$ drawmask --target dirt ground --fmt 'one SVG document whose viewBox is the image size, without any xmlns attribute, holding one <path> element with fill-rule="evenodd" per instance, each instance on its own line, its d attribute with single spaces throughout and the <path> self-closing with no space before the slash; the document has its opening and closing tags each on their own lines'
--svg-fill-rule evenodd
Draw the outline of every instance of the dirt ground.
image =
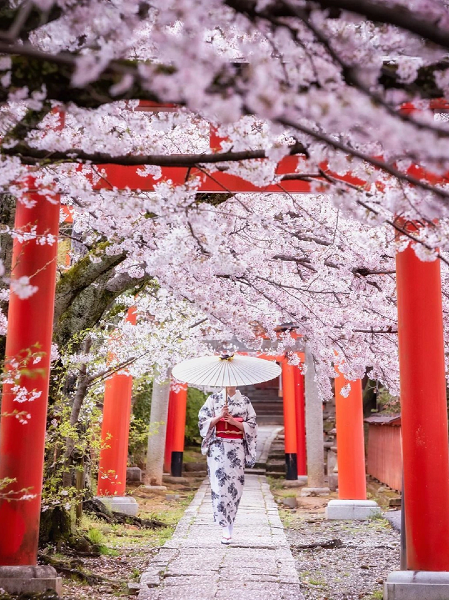
<svg viewBox="0 0 449 600">
<path fill-rule="evenodd" d="M 324 519 L 324 510 L 329 499 L 337 496 L 301 498 L 299 489 L 282 488 L 283 480 L 270 479 L 271 488 L 277 502 L 302 585 L 302 592 L 307 600 L 374 600 L 382 598 L 382 584 L 388 573 L 399 568 L 399 535 L 384 518 L 378 518 L 363 522 L 335 522 Z M 166 483 L 167 490 L 149 490 L 143 486 L 128 487 L 127 492 L 135 497 L 139 505 L 139 517 L 162 522 L 161 527 L 143 528 L 136 525 L 108 523 L 91 514 L 84 513 L 78 529 L 101 550 L 95 556 L 65 549 L 58 553 L 51 550 L 49 557 L 64 566 L 59 572 L 63 579 L 63 600 L 110 600 L 114 598 L 129 597 L 135 592 L 142 572 L 161 546 L 170 538 L 179 520 L 192 499 L 203 477 L 188 477 L 188 483 Z M 398 495 L 371 480 L 368 485 L 369 495 L 386 509 L 390 498 Z M 45 594 L 38 600 L 56 600 L 55 594 Z M 297 506 L 292 509 L 287 507 L 285 503 L 294 500 Z M 0 589 L 0 600 L 8 600 L 10 596 L 2 595 Z M 188 459 L 193 462 L 199 458 L 196 454 Z"/>
<path fill-rule="evenodd" d="M 364 521 L 329 521 L 325 519 L 324 511 L 329 499 L 336 498 L 336 493 L 326 497 L 301 497 L 299 489 L 284 489 L 280 480 L 271 480 L 271 489 L 278 503 L 287 539 L 291 547 L 302 588 L 302 592 L 307 600 L 381 600 L 383 596 L 383 582 L 391 571 L 398 570 L 400 565 L 400 534 L 392 528 L 389 522 L 381 516 Z M 369 496 L 385 509 L 388 505 L 389 499 L 399 495 L 372 480 L 368 484 Z M 296 508 L 290 509 L 283 503 L 289 499 L 296 499 Z"/>
<path fill-rule="evenodd" d="M 132 494 L 139 503 L 139 518 L 160 521 L 165 525 L 152 529 L 146 529 L 133 525 L 108 524 L 91 515 L 82 515 L 81 528 L 89 539 L 101 545 L 101 556 L 80 556 L 78 552 L 72 559 L 66 555 L 54 556 L 68 562 L 87 575 L 87 579 L 81 579 L 75 575 L 68 577 L 64 576 L 63 595 L 64 600 L 105 600 L 129 595 L 132 590 L 132 584 L 137 584 L 143 570 L 161 545 L 170 538 L 178 521 L 191 501 L 200 482 L 193 478 L 188 486 L 179 484 L 166 484 L 167 491 L 147 491 L 143 486 L 128 489 L 128 493 Z"/>
</svg>

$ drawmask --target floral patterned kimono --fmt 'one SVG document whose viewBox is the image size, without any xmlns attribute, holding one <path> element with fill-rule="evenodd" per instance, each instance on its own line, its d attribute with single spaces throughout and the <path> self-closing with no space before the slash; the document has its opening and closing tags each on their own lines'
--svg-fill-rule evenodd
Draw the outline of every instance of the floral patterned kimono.
<svg viewBox="0 0 449 600">
<path fill-rule="evenodd" d="M 220 414 L 225 404 L 225 396 L 224 391 L 210 395 L 199 412 L 199 425 L 200 433 L 203 438 L 202 447 L 202 453 L 207 455 L 208 473 L 210 478 L 212 502 L 214 514 L 214 521 L 223 527 L 233 524 L 243 491 L 245 466 L 251 467 L 255 465 L 257 434 L 256 414 L 249 399 L 237 390 L 232 398 L 228 397 L 228 405 L 229 413 L 234 417 L 243 417 L 244 434 L 242 439 L 225 439 L 215 436 L 215 427 L 209 430 L 211 419 Z"/>
</svg>

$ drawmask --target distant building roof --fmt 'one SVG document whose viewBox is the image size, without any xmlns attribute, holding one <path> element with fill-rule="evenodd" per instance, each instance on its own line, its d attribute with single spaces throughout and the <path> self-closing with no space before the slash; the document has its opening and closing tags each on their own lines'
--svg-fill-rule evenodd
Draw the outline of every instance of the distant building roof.
<svg viewBox="0 0 449 600">
<path fill-rule="evenodd" d="M 401 414 L 391 415 L 376 414 L 364 419 L 364 421 L 374 425 L 384 425 L 401 426 Z"/>
</svg>

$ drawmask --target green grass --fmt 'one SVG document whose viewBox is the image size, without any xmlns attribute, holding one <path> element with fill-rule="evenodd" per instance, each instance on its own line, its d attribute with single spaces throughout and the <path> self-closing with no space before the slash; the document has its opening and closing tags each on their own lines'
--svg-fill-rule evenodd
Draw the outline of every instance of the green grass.
<svg viewBox="0 0 449 600">
<path fill-rule="evenodd" d="M 87 535 L 88 539 L 92 542 L 90 543 L 100 546 L 104 543 L 104 535 L 102 531 L 100 531 L 97 527 L 93 527 L 88 530 Z"/>
<path fill-rule="evenodd" d="M 269 484 L 270 488 L 272 492 L 275 490 L 280 490 L 282 489 L 283 481 L 281 478 L 277 478 L 269 476 L 267 476 L 267 480 Z"/>
<path fill-rule="evenodd" d="M 175 509 L 168 511 L 146 512 L 139 513 L 142 518 L 152 519 L 163 522 L 166 526 L 152 529 L 139 529 L 126 525 L 105 523 L 98 519 L 93 515 L 83 514 L 80 526 L 81 532 L 94 544 L 98 547 L 101 554 L 113 556 L 117 556 L 122 547 L 136 546 L 136 549 L 144 547 L 152 548 L 161 546 L 171 537 L 176 525 L 184 512 L 185 506 L 191 501 L 186 499 L 179 502 Z"/>
<path fill-rule="evenodd" d="M 326 583 L 325 581 L 321 579 L 317 580 L 313 579 L 309 579 L 308 582 L 311 585 L 318 586 L 322 586 L 326 585 Z"/>
</svg>

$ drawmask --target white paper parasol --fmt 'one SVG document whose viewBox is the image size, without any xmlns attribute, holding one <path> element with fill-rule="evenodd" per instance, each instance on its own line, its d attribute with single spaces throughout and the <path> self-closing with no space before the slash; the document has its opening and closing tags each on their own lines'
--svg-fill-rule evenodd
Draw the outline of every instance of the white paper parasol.
<svg viewBox="0 0 449 600">
<path fill-rule="evenodd" d="M 236 355 L 207 356 L 186 360 L 175 366 L 172 371 L 172 375 L 179 381 L 202 386 L 219 387 L 226 387 L 243 386 L 266 381 L 276 378 L 281 372 L 281 367 L 273 361 L 235 354 Z"/>
</svg>

